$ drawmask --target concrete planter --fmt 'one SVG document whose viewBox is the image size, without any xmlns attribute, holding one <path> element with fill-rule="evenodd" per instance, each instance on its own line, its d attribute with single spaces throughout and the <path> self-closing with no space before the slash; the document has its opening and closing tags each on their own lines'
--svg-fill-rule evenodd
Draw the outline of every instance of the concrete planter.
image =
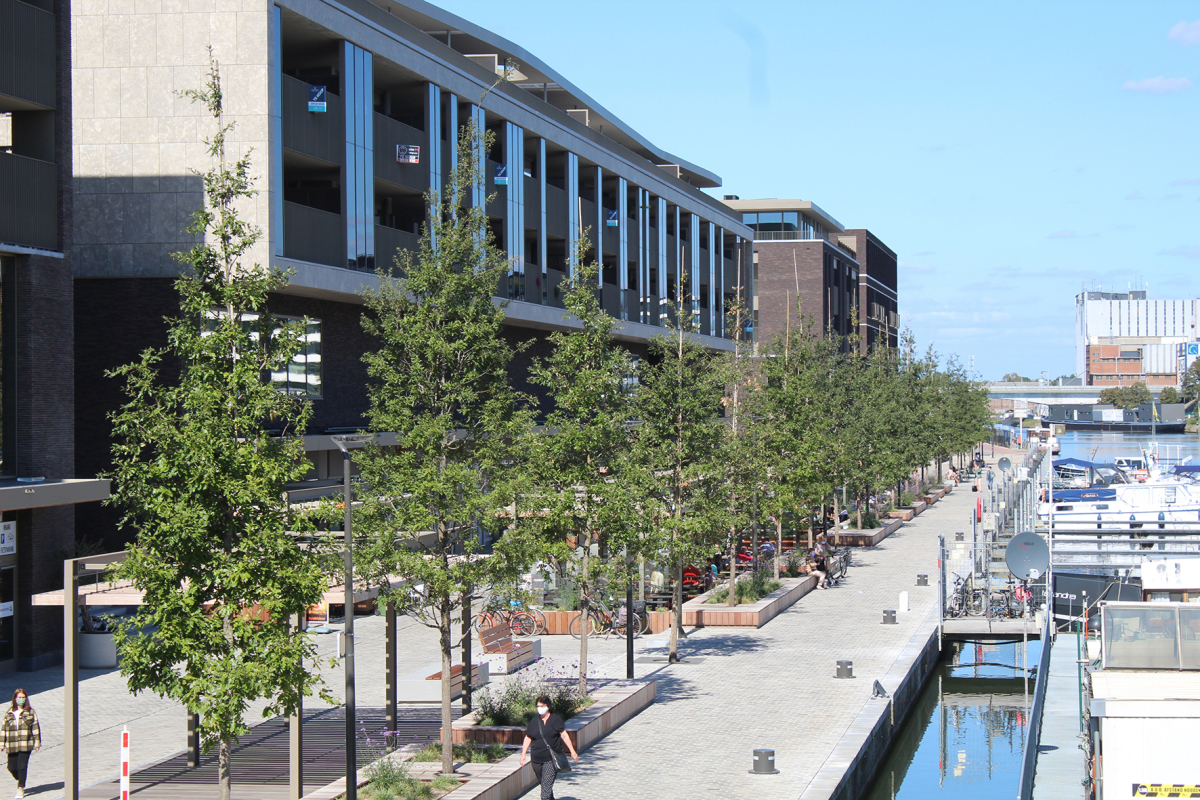
<svg viewBox="0 0 1200 800">
<path fill-rule="evenodd" d="M 895 518 L 884 522 L 879 528 L 871 530 L 843 532 L 840 537 L 840 543 L 845 546 L 868 547 L 876 545 L 903 525 L 903 519 Z"/>
<path fill-rule="evenodd" d="M 596 702 L 564 723 L 577 751 L 581 750 L 634 715 L 654 701 L 656 694 L 656 681 L 643 684 L 633 684 L 598 688 L 590 695 Z M 457 744 L 472 742 L 485 745 L 495 743 L 516 746 L 521 745 L 525 732 L 525 726 L 480 726 L 477 721 L 479 712 L 473 712 L 452 723 L 453 741 Z"/>
<path fill-rule="evenodd" d="M 112 633 L 94 633 L 80 632 L 79 637 L 79 651 L 78 655 L 79 667 L 85 669 L 109 669 L 117 667 L 117 653 Z"/>
<path fill-rule="evenodd" d="M 812 574 L 801 577 L 780 579 L 783 587 L 754 603 L 732 606 L 706 603 L 712 592 L 707 592 L 683 604 L 683 625 L 690 627 L 746 627 L 759 628 L 815 588 L 817 580 Z"/>
</svg>

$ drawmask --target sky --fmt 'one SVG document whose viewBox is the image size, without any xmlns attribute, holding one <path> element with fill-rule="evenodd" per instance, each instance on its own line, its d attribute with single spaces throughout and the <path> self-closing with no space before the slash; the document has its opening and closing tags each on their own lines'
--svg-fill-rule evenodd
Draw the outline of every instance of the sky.
<svg viewBox="0 0 1200 800">
<path fill-rule="evenodd" d="M 899 316 L 919 340 L 991 381 L 1009 372 L 1052 378 L 1074 372 L 1074 299 L 1084 286 L 1112 291 L 1146 287 L 1151 298 L 1200 297 L 1200 2 L 855 2 L 672 0 L 433 0 L 437 4 L 524 47 L 658 147 L 720 175 L 724 185 L 709 194 L 810 199 L 847 227 L 868 227 L 899 255 Z"/>
</svg>

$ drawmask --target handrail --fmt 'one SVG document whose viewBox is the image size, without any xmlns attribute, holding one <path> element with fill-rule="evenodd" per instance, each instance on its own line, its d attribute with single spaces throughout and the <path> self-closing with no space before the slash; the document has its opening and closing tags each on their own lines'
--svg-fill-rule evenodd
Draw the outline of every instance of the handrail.
<svg viewBox="0 0 1200 800">
<path fill-rule="evenodd" d="M 1033 702 L 1028 712 L 1028 725 L 1020 775 L 1018 800 L 1031 800 L 1040 742 L 1041 726 L 1050 674 L 1049 664 L 1052 647 L 1053 615 L 1051 610 L 1045 617 L 1041 634 L 1042 649 L 1037 671 Z"/>
</svg>

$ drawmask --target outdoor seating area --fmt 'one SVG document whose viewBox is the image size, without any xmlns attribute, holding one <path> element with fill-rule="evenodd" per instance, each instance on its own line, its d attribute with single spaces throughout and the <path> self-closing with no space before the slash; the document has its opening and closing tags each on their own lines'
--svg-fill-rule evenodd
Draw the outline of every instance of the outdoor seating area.
<svg viewBox="0 0 1200 800">
<path fill-rule="evenodd" d="M 491 665 L 496 674 L 507 674 L 513 672 L 537 660 L 541 655 L 541 643 L 539 639 L 517 640 L 513 638 L 510 628 L 506 625 L 494 625 L 479 629 L 479 638 L 483 653 L 479 658 L 481 662 Z"/>
</svg>

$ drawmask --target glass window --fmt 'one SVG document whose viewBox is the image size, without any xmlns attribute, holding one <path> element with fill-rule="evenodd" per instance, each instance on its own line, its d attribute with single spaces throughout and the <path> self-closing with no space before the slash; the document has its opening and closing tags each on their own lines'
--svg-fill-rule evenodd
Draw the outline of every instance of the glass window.
<svg viewBox="0 0 1200 800">
<path fill-rule="evenodd" d="M 286 369 L 272 372 L 271 380 L 276 387 L 290 394 L 310 398 L 320 398 L 322 391 L 321 358 L 321 321 L 308 319 L 305 330 L 303 345 L 287 365 Z M 300 322 L 298 318 L 279 317 L 289 322 Z"/>
<path fill-rule="evenodd" d="M 759 219 L 757 231 L 781 231 L 783 228 L 783 217 L 782 212 L 763 212 L 758 214 Z"/>
<path fill-rule="evenodd" d="M 1176 637 L 1177 627 L 1176 612 L 1175 608 L 1161 608 L 1147 607 L 1137 608 L 1108 606 L 1103 612 L 1104 667 L 1112 668 L 1178 669 L 1180 664 Z"/>
<path fill-rule="evenodd" d="M 743 213 L 742 218 L 743 224 L 753 228 L 758 224 L 758 214 L 754 213 Z"/>
<path fill-rule="evenodd" d="M 793 232 L 798 230 L 798 212 L 783 212 L 783 230 Z"/>
<path fill-rule="evenodd" d="M 1181 640 L 1181 668 L 1186 669 L 1200 669 L 1200 609 L 1179 608 L 1179 617 Z M 1194 593 L 1189 593 L 1189 601 L 1194 602 Z"/>
<path fill-rule="evenodd" d="M 0 476 L 16 476 L 16 387 L 15 383 L 16 335 L 15 296 L 12 290 L 12 274 L 15 264 L 14 258 L 0 256 Z"/>
</svg>

